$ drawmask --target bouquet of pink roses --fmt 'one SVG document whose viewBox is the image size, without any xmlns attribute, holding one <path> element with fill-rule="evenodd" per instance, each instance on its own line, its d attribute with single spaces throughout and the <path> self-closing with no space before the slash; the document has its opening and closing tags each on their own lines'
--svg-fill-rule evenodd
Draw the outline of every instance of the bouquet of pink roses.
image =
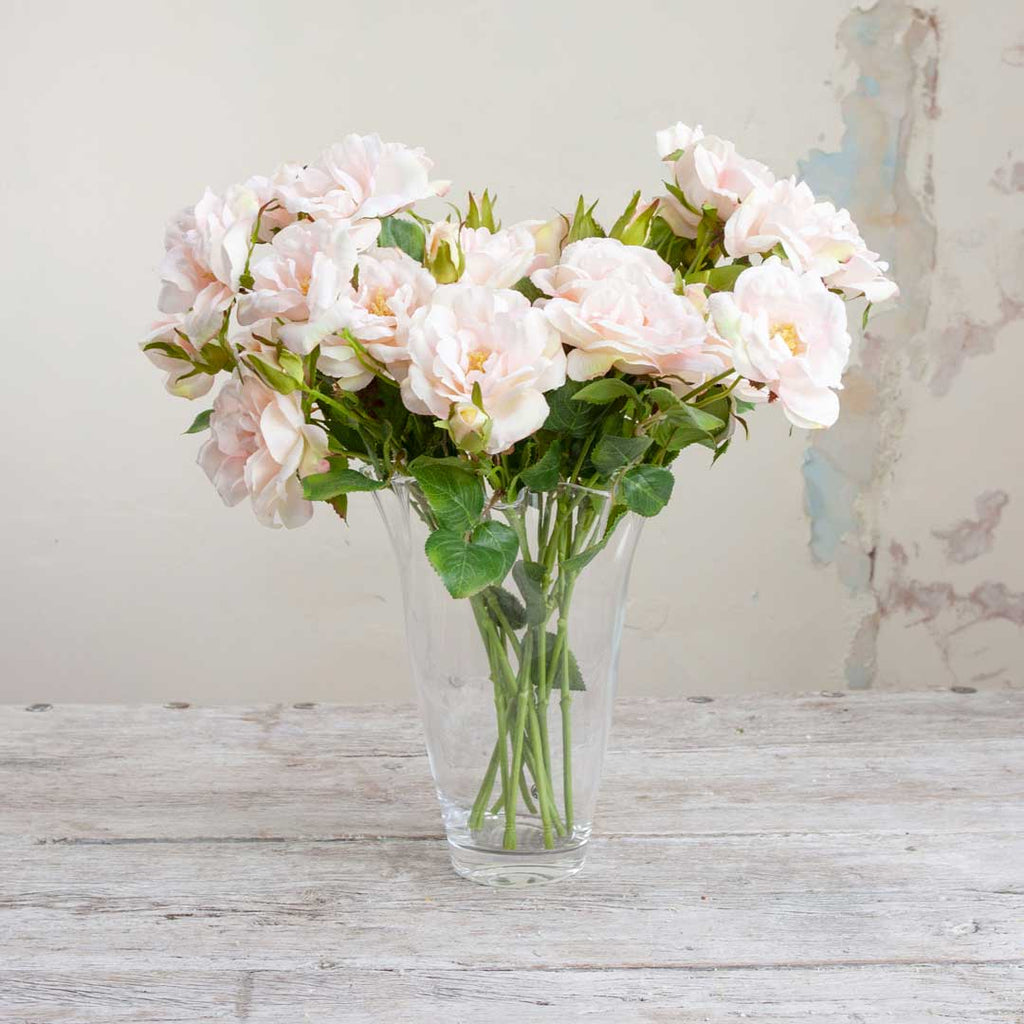
<svg viewBox="0 0 1024 1024">
<path fill-rule="evenodd" d="M 805 183 L 781 178 L 722 139 L 679 124 L 657 135 L 666 191 L 645 201 L 638 191 L 611 225 L 602 225 L 581 196 L 572 214 L 502 226 L 489 191 L 433 223 L 414 211 L 415 203 L 447 193 L 422 150 L 351 134 L 309 164 L 290 164 L 203 199 L 177 216 L 167 231 L 159 320 L 142 347 L 177 396 L 199 399 L 225 374 L 211 408 L 199 413 L 188 432 L 207 432 L 198 461 L 228 506 L 247 499 L 267 526 L 304 524 L 319 500 L 345 518 L 351 492 L 399 492 L 425 532 L 414 553 L 472 615 L 493 712 L 470 796 L 460 780 L 437 778 L 450 835 L 471 845 L 512 850 L 524 847 L 523 818 L 536 822 L 540 850 L 569 849 L 590 831 L 575 805 L 571 701 L 613 679 L 622 605 L 607 618 L 610 652 L 587 673 L 580 644 L 568 641 L 576 585 L 628 520 L 658 514 L 674 489 L 670 466 L 685 449 L 708 450 L 716 461 L 757 404 L 776 405 L 796 427 L 818 429 L 834 424 L 851 343 L 845 299 L 885 300 L 897 291 L 847 212 L 817 199 Z M 551 695 L 557 694 L 563 724 L 557 741 L 547 727 Z"/>
</svg>

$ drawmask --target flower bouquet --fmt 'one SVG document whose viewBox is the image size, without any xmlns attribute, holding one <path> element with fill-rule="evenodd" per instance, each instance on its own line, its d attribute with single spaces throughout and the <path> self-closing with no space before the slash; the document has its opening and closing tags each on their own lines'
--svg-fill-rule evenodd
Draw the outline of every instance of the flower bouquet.
<svg viewBox="0 0 1024 1024">
<path fill-rule="evenodd" d="M 448 191 L 421 150 L 351 134 L 309 164 L 291 164 L 203 198 L 175 218 L 167 232 L 158 321 L 142 347 L 175 395 L 197 400 L 225 373 L 225 384 L 186 432 L 208 434 L 197 460 L 228 506 L 248 499 L 262 524 L 292 528 L 306 523 L 318 501 L 346 520 L 351 493 L 372 493 L 392 539 L 403 580 L 408 640 L 433 772 L 456 871 L 491 885 L 515 885 L 564 877 L 582 866 L 611 715 L 628 572 L 642 521 L 663 509 L 673 491 L 672 463 L 687 449 L 717 461 L 758 405 L 776 405 L 795 427 L 817 429 L 833 425 L 851 342 L 844 299 L 885 300 L 897 291 L 846 211 L 816 199 L 805 182 L 779 178 L 726 141 L 679 124 L 658 134 L 666 191 L 645 201 L 638 191 L 608 227 L 581 196 L 571 214 L 501 226 L 489 190 L 432 222 L 413 207 Z"/>
</svg>

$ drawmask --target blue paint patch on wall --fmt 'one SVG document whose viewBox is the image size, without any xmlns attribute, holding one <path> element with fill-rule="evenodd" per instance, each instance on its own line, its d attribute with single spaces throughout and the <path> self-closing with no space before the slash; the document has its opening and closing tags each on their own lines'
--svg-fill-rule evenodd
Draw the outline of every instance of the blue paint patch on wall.
<svg viewBox="0 0 1024 1024">
<path fill-rule="evenodd" d="M 802 468 L 805 481 L 805 503 L 811 526 L 810 548 L 816 561 L 826 564 L 834 561 L 839 545 L 846 534 L 856 529 L 854 512 L 857 490 L 853 483 L 828 457 L 820 448 L 807 447 Z"/>
</svg>

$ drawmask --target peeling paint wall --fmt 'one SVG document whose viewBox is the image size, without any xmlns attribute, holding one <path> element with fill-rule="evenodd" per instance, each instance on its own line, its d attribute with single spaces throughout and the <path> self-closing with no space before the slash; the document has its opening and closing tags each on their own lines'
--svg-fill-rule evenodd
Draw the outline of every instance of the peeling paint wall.
<svg viewBox="0 0 1024 1024">
<path fill-rule="evenodd" d="M 765 408 L 750 416 L 752 433 L 711 470 L 702 451 L 681 459 L 672 507 L 646 527 L 636 564 L 622 650 L 622 691 L 642 694 L 1019 684 L 1024 682 L 1024 467 L 1020 395 L 1024 378 L 1024 10 L 1019 1 L 790 0 L 732 5 L 724 21 L 675 0 L 632 0 L 628 9 L 578 0 L 487 5 L 461 0 L 393 4 L 385 20 L 371 4 L 308 0 L 286 31 L 246 0 L 147 6 L 122 0 L 36 5 L 14 0 L 4 26 L 18 42 L 0 67 L 0 132 L 18 158 L 7 162 L 0 217 L 14 243 L 0 252 L 9 344 L 20 344 L 0 413 L 8 442 L 0 451 L 0 532 L 5 586 L 0 595 L 0 700 L 377 700 L 409 698 L 398 584 L 384 532 L 369 504 L 354 502 L 349 528 L 325 514 L 297 533 L 264 531 L 244 508 L 226 511 L 193 462 L 197 439 L 180 436 L 196 409 L 170 400 L 134 343 L 152 316 L 164 218 L 203 191 L 312 153 L 343 130 L 375 131 L 425 147 L 457 189 L 492 187 L 509 222 L 571 207 L 582 188 L 613 215 L 636 187 L 658 188 L 653 131 L 680 119 L 736 140 L 741 150 L 850 207 L 870 245 L 891 259 L 903 298 L 875 315 L 857 342 L 837 427 L 808 437 Z"/>
<path fill-rule="evenodd" d="M 875 246 L 890 255 L 903 292 L 898 308 L 870 321 L 847 382 L 858 394 L 834 430 L 813 436 L 804 463 L 812 557 L 836 570 L 862 614 L 844 668 L 850 687 L 916 683 L 922 679 L 958 685 L 1024 679 L 1024 535 L 996 536 L 1012 494 L 1021 490 L 1024 455 L 1019 447 L 1009 467 L 990 455 L 994 447 L 1016 447 L 1020 433 L 1006 384 L 1019 365 L 1019 357 L 998 358 L 998 349 L 1024 343 L 1019 246 L 1024 208 L 1008 198 L 1018 191 L 1021 164 L 1011 154 L 993 169 L 984 165 L 986 134 L 1005 140 L 1008 126 L 1002 118 L 978 116 L 986 107 L 978 93 L 1024 94 L 1015 48 L 1004 49 L 1001 67 L 997 45 L 1024 22 L 1008 8 L 986 7 L 995 16 L 984 33 L 953 4 L 925 9 L 899 0 L 883 0 L 845 16 L 837 33 L 839 56 L 853 83 L 839 101 L 845 132 L 838 152 L 812 151 L 799 168 L 813 187 L 847 204 Z M 970 374 L 990 382 L 982 392 L 965 378 L 970 360 L 991 357 Z M 976 576 L 967 590 L 956 567 L 977 561 Z M 971 96 L 958 88 L 970 67 L 977 69 Z M 970 478 L 984 478 L 987 489 L 971 497 Z M 977 516 L 947 525 L 974 504 Z M 928 430 L 934 418 L 958 428 Z M 969 210 L 970 233 L 958 223 Z M 975 284 L 980 272 L 989 279 L 985 288 Z"/>
</svg>

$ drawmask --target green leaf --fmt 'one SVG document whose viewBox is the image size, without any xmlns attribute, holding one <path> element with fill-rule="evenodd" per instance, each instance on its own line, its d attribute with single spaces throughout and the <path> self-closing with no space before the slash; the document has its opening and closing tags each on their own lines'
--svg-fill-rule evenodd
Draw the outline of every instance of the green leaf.
<svg viewBox="0 0 1024 1024">
<path fill-rule="evenodd" d="M 213 411 L 212 409 L 208 409 L 199 413 L 195 418 L 192 423 L 184 433 L 189 434 L 198 433 L 209 429 L 211 416 Z"/>
<path fill-rule="evenodd" d="M 605 410 L 598 406 L 585 402 L 576 402 L 572 400 L 574 395 L 586 385 L 573 381 L 568 381 L 561 388 L 547 393 L 546 397 L 549 407 L 549 415 L 542 428 L 557 434 L 572 437 L 586 437 L 605 414 Z"/>
<path fill-rule="evenodd" d="M 278 362 L 283 372 L 301 384 L 305 380 L 304 365 L 301 357 L 287 349 L 282 348 L 278 355 Z"/>
<path fill-rule="evenodd" d="M 596 380 L 586 384 L 571 396 L 572 400 L 578 402 L 586 402 L 594 404 L 606 404 L 622 397 L 634 399 L 638 398 L 636 389 L 620 378 L 608 377 Z"/>
<path fill-rule="evenodd" d="M 653 428 L 652 435 L 657 443 L 669 451 L 678 451 L 691 444 L 703 442 L 710 439 L 725 426 L 725 422 L 712 414 L 683 402 L 667 411 L 663 420 Z"/>
<path fill-rule="evenodd" d="M 597 201 L 587 209 L 582 194 L 578 200 L 577 206 L 564 245 L 568 245 L 579 240 L 592 237 L 605 237 L 605 233 L 593 216 L 593 211 L 596 207 Z"/>
<path fill-rule="evenodd" d="M 529 277 L 523 277 L 512 286 L 513 290 L 517 291 L 528 299 L 532 303 L 536 302 L 539 298 L 545 297 L 545 293 L 543 292 L 533 284 Z"/>
<path fill-rule="evenodd" d="M 685 276 L 685 284 L 705 284 L 709 292 L 728 291 L 733 289 L 738 278 L 749 266 L 745 263 L 734 263 L 729 265 L 691 273 Z"/>
<path fill-rule="evenodd" d="M 659 410 L 664 411 L 680 404 L 680 399 L 668 388 L 663 386 L 659 386 L 644 392 L 643 397 Z"/>
<path fill-rule="evenodd" d="M 640 459 L 653 442 L 648 436 L 628 437 L 613 435 L 606 435 L 597 444 L 590 458 L 596 469 L 605 476 L 610 476 L 620 469 Z"/>
<path fill-rule="evenodd" d="M 503 557 L 503 568 L 499 582 L 505 578 L 515 562 L 519 551 L 519 543 L 516 533 L 510 526 L 494 520 L 488 520 L 476 527 L 471 536 L 472 543 L 495 550 Z"/>
<path fill-rule="evenodd" d="M 186 362 L 191 362 L 191 359 L 183 348 L 173 343 L 164 341 L 152 341 L 143 346 L 142 350 L 145 352 L 152 351 L 159 351 L 170 358 Z"/>
<path fill-rule="evenodd" d="M 637 190 L 633 195 L 622 215 L 615 222 L 609 233 L 609 237 L 617 239 L 621 239 L 623 233 L 629 225 L 636 211 L 641 195 L 641 191 Z"/>
<path fill-rule="evenodd" d="M 861 325 L 862 331 L 866 330 L 869 320 L 872 308 L 872 302 L 867 302 L 863 311 Z"/>
<path fill-rule="evenodd" d="M 748 413 L 752 411 L 756 408 L 756 404 L 751 402 L 740 399 L 735 399 L 735 409 L 737 413 Z"/>
<path fill-rule="evenodd" d="M 628 471 L 622 479 L 621 484 L 623 497 L 626 505 L 630 510 L 646 517 L 654 516 L 664 508 L 671 496 L 674 482 L 671 472 L 666 468 L 647 465 L 639 465 Z"/>
<path fill-rule="evenodd" d="M 527 623 L 526 611 L 522 602 L 511 592 L 500 586 L 491 586 L 485 591 L 485 595 L 493 599 L 496 603 L 506 621 L 513 631 L 517 631 L 523 628 Z M 488 611 L 494 619 L 498 618 L 489 607 Z"/>
<path fill-rule="evenodd" d="M 538 625 L 547 619 L 547 608 L 543 590 L 545 571 L 540 563 L 520 560 L 515 563 L 512 569 L 512 574 L 525 603 L 526 622 L 531 625 Z"/>
<path fill-rule="evenodd" d="M 341 495 L 356 492 L 374 491 L 382 489 L 387 486 L 386 481 L 374 480 L 363 473 L 349 468 L 335 468 L 323 473 L 312 474 L 301 479 L 304 497 L 309 500 L 318 500 L 329 501 Z"/>
<path fill-rule="evenodd" d="M 417 481 L 437 519 L 439 526 L 462 533 L 472 529 L 479 521 L 484 504 L 484 491 L 481 479 L 464 461 L 457 459 L 436 459 L 421 455 L 410 464 L 409 472 Z"/>
<path fill-rule="evenodd" d="M 560 656 L 555 664 L 555 657 L 557 642 L 557 634 L 552 632 L 546 632 L 546 651 L 545 662 L 548 680 L 548 685 L 551 690 L 560 690 L 564 668 L 564 662 Z M 582 674 L 576 658 L 571 649 L 568 649 L 568 690 L 579 692 L 586 690 Z M 532 677 L 536 686 L 540 670 L 540 653 L 538 648 L 533 654 Z"/>
<path fill-rule="evenodd" d="M 556 438 L 549 446 L 542 457 L 535 463 L 521 472 L 520 478 L 525 486 L 536 492 L 547 492 L 556 488 L 560 480 L 561 454 L 561 442 Z"/>
<path fill-rule="evenodd" d="M 378 247 L 394 247 L 401 250 L 418 262 L 422 263 L 425 249 L 425 233 L 423 227 L 416 222 L 392 216 L 381 218 L 381 230 L 376 243 Z"/>
<path fill-rule="evenodd" d="M 467 541 L 461 532 L 443 528 L 433 532 L 428 536 L 425 546 L 426 555 L 452 597 L 459 598 L 468 597 L 501 580 L 505 562 L 504 554 L 495 548 Z"/>
<path fill-rule="evenodd" d="M 270 388 L 282 394 L 290 394 L 298 388 L 298 382 L 290 375 L 270 365 L 255 355 L 246 356 L 247 363 Z"/>
</svg>

